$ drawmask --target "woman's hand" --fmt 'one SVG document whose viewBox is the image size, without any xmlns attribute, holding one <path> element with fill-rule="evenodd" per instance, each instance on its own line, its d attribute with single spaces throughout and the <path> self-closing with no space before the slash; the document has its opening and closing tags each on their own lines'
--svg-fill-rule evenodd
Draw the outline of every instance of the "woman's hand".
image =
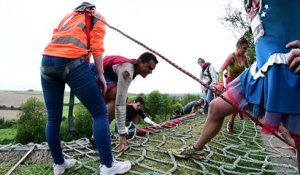
<svg viewBox="0 0 300 175">
<path fill-rule="evenodd" d="M 103 95 L 105 95 L 107 91 L 107 86 L 106 81 L 103 74 L 102 74 L 100 75 L 99 75 L 98 79 L 100 87 L 102 91 Z"/>
<path fill-rule="evenodd" d="M 221 92 L 223 92 L 224 88 L 224 86 L 223 82 L 219 82 L 217 86 L 217 90 Z"/>
<path fill-rule="evenodd" d="M 126 140 L 126 134 L 122 135 L 120 133 L 119 138 L 119 150 L 120 152 L 124 152 L 126 148 L 127 143 Z"/>
<path fill-rule="evenodd" d="M 290 69 L 296 73 L 300 73 L 300 50 L 293 50 L 289 56 L 288 59 L 288 64 Z M 287 48 L 296 48 L 300 49 L 300 41 L 298 40 L 296 40 L 291 42 L 286 45 Z"/>
</svg>

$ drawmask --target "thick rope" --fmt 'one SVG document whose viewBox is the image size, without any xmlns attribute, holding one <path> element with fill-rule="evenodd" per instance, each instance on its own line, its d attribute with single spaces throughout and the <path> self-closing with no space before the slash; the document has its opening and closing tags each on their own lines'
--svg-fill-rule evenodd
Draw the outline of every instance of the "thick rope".
<svg viewBox="0 0 300 175">
<path fill-rule="evenodd" d="M 243 114 L 242 115 L 247 117 L 256 124 L 262 127 L 263 125 L 258 119 L 253 117 L 251 114 L 244 110 L 238 107 L 239 106 L 233 103 L 228 99 L 221 94 L 222 93 L 218 91 L 213 87 L 206 84 L 202 81 L 193 75 L 177 65 L 156 51 L 152 49 L 143 43 L 126 34 L 120 30 L 107 23 L 107 22 L 103 20 L 98 18 L 100 20 L 110 28 L 116 31 L 124 36 L 129 39 L 148 50 L 153 53 L 157 55 L 170 64 L 182 72 L 195 80 L 201 84 L 201 85 L 210 90 L 225 101 L 237 109 L 239 113 Z M 282 141 L 288 145 L 295 148 L 295 146 L 287 141 L 287 140 L 278 135 L 275 131 L 271 129 L 267 129 L 269 132 Z"/>
<path fill-rule="evenodd" d="M 235 133 L 230 134 L 223 128 L 218 135 L 210 143 L 205 145 L 203 158 L 198 156 L 192 158 L 186 161 L 178 161 L 169 149 L 188 146 L 191 138 L 197 137 L 199 132 L 198 128 L 204 125 L 206 119 L 202 114 L 175 119 L 182 122 L 170 128 L 168 127 L 143 136 L 136 135 L 128 139 L 128 147 L 125 153 L 120 153 L 117 145 L 118 141 L 116 137 L 111 137 L 112 149 L 114 156 L 117 160 L 130 160 L 132 164 L 132 168 L 129 173 L 139 175 L 178 174 L 254 174 L 258 175 L 265 174 L 284 174 L 289 175 L 294 174 L 298 174 L 297 167 L 297 161 L 295 157 L 295 153 L 288 153 L 279 149 L 274 149 L 265 144 L 271 139 L 262 137 L 258 128 L 253 122 L 248 122 L 244 120 L 240 120 L 236 122 L 238 127 Z M 30 155 L 18 165 L 13 174 L 36 174 L 51 174 L 52 170 L 51 159 L 47 142 L 41 144 L 13 145 L 0 145 L 0 149 L 4 154 L 0 158 L 0 162 L 2 166 L 0 169 L 1 174 L 8 169 L 4 167 L 11 167 L 13 162 L 28 151 L 35 145 L 34 149 Z M 67 158 L 73 158 L 77 159 L 77 163 L 75 167 L 69 170 L 69 174 L 99 174 L 99 157 L 96 148 L 92 148 L 88 137 L 68 142 L 62 142 L 63 155 Z M 35 162 L 47 162 L 47 166 L 36 167 Z M 279 145 L 277 139 L 272 142 L 276 145 Z M 273 135 L 271 138 L 276 139 Z"/>
</svg>

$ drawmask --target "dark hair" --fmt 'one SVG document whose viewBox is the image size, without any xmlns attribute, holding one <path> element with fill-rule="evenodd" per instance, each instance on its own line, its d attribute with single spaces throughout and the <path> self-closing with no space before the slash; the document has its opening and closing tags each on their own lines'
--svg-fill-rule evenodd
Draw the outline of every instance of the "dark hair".
<svg viewBox="0 0 300 175">
<path fill-rule="evenodd" d="M 96 9 L 96 6 L 88 2 L 84 2 L 73 10 L 76 12 L 84 12 L 86 10 L 92 10 Z"/>
<path fill-rule="evenodd" d="M 201 63 L 205 63 L 205 60 L 204 59 L 200 57 L 199 59 L 198 57 L 198 64 Z"/>
<path fill-rule="evenodd" d="M 143 98 L 139 96 L 139 98 L 138 96 L 135 100 L 135 103 L 141 102 L 139 103 L 144 104 L 144 99 Z"/>
<path fill-rule="evenodd" d="M 236 46 L 240 46 L 244 44 L 250 45 L 249 44 L 246 38 L 244 37 L 242 37 L 237 41 Z"/>
<path fill-rule="evenodd" d="M 153 60 L 157 65 L 158 61 L 155 55 L 149 52 L 145 52 L 139 56 L 138 60 L 139 60 L 143 63 L 150 62 L 148 61 Z"/>
</svg>

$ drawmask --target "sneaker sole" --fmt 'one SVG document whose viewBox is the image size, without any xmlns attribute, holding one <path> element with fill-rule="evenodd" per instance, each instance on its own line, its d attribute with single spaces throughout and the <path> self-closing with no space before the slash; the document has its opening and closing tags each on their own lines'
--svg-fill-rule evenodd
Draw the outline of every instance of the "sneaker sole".
<svg viewBox="0 0 300 175">
<path fill-rule="evenodd" d="M 129 166 L 127 166 L 129 167 L 120 172 L 113 174 L 111 175 L 116 175 L 128 173 L 126 172 L 130 171 L 132 164 L 131 166 L 131 162 Z"/>
<path fill-rule="evenodd" d="M 116 175 L 119 174 L 123 174 L 129 171 L 130 171 L 131 167 L 131 162 L 130 165 L 128 168 L 121 172 L 116 174 Z"/>
<path fill-rule="evenodd" d="M 172 153 L 175 157 L 185 159 L 191 158 L 199 160 L 203 160 L 205 158 L 204 155 L 200 155 L 196 154 L 192 155 L 182 155 L 178 153 L 177 152 L 176 150 L 172 150 Z"/>
<path fill-rule="evenodd" d="M 182 155 L 178 153 L 176 149 L 173 149 L 172 152 L 173 155 L 178 158 L 185 159 L 194 158 L 192 159 L 202 160 L 206 158 L 204 157 L 206 156 L 197 154 L 187 155 Z"/>
</svg>

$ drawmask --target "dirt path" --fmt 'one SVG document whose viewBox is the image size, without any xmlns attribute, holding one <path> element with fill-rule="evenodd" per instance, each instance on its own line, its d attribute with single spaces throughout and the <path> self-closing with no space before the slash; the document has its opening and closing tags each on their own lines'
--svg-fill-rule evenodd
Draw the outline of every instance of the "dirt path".
<svg viewBox="0 0 300 175">
<path fill-rule="evenodd" d="M 0 110 L 0 118 L 4 118 L 4 120 L 8 120 L 17 119 L 19 118 L 18 113 L 19 115 L 20 110 Z"/>
<path fill-rule="evenodd" d="M 287 157 L 285 157 L 271 158 L 272 162 L 277 163 L 291 165 L 296 167 L 298 166 L 297 163 L 296 153 L 294 149 L 293 149 L 285 143 L 277 138 L 271 135 L 262 134 L 263 139 L 264 143 L 266 146 L 267 150 L 274 152 L 278 152 L 278 154 L 283 155 L 287 155 Z M 276 169 L 276 167 L 273 168 Z"/>
</svg>

